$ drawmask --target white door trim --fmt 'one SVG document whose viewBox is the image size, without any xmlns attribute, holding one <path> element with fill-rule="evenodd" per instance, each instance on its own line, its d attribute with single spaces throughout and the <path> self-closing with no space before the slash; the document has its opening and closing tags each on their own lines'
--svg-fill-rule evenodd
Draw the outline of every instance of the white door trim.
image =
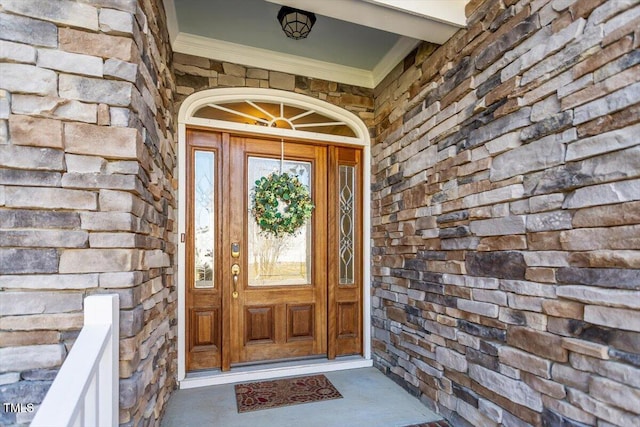
<svg viewBox="0 0 640 427">
<path fill-rule="evenodd" d="M 178 296 L 178 381 L 188 387 L 211 385 L 248 379 L 252 380 L 272 378 L 277 369 L 267 367 L 254 369 L 237 374 L 231 373 L 213 372 L 198 376 L 197 382 L 191 378 L 187 379 L 186 370 L 186 324 L 185 243 L 180 241 L 179 236 L 186 232 L 186 129 L 189 124 L 236 132 L 257 133 L 270 136 L 294 137 L 329 142 L 337 142 L 362 147 L 364 155 L 363 189 L 363 357 L 358 360 L 343 361 L 329 361 L 309 364 L 308 360 L 286 365 L 287 375 L 292 375 L 346 369 L 352 367 L 371 366 L 371 314 L 370 277 L 371 253 L 370 248 L 371 228 L 370 197 L 371 173 L 371 143 L 367 127 L 361 119 L 349 111 L 321 100 L 304 95 L 280 90 L 259 88 L 222 88 L 202 91 L 193 94 L 184 100 L 179 110 L 178 119 L 178 253 L 177 274 Z M 281 102 L 303 108 L 315 110 L 329 117 L 334 117 L 346 123 L 355 133 L 357 137 L 345 137 L 287 129 L 283 129 L 194 117 L 194 113 L 201 107 L 207 104 L 243 100 Z"/>
</svg>

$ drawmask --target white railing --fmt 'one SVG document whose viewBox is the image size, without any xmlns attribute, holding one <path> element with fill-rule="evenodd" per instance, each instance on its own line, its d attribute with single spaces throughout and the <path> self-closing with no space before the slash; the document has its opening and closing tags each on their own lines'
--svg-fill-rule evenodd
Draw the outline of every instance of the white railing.
<svg viewBox="0 0 640 427">
<path fill-rule="evenodd" d="M 118 422 L 119 382 L 119 300 L 116 294 L 88 296 L 84 302 L 84 325 L 69 354 L 65 360 L 32 422 L 30 427 L 61 426 L 98 426 L 102 427 L 117 426 Z"/>
</svg>

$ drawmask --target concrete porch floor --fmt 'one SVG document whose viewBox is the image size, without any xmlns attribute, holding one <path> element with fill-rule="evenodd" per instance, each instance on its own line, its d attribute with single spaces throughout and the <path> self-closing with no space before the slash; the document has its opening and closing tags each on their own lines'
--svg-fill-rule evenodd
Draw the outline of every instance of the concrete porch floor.
<svg viewBox="0 0 640 427">
<path fill-rule="evenodd" d="M 237 412 L 234 388 L 233 384 L 206 387 L 176 391 L 168 403 L 167 409 L 161 423 L 161 427 L 216 426 L 225 427 L 245 427 L 249 426 L 272 427 L 302 426 L 307 427 L 398 427 L 424 425 L 435 421 L 442 420 L 441 416 L 426 408 L 421 402 L 374 368 L 357 369 L 324 373 L 342 395 L 343 399 L 338 399 L 242 413 Z"/>
</svg>

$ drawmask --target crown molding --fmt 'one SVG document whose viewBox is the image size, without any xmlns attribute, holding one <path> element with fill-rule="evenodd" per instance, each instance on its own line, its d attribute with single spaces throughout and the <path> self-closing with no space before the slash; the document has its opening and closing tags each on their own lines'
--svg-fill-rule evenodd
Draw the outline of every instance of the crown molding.
<svg viewBox="0 0 640 427">
<path fill-rule="evenodd" d="M 462 28 L 466 26 L 466 19 L 465 8 L 469 0 L 363 0 L 365 2 L 400 11 L 401 12 L 418 16 L 425 19 L 450 25 L 455 27 Z"/>
<path fill-rule="evenodd" d="M 178 21 L 177 16 L 177 12 L 174 0 L 163 0 L 164 7 L 166 15 L 167 24 L 170 40 L 172 44 L 177 36 L 179 31 Z"/>
<path fill-rule="evenodd" d="M 397 65 L 401 61 L 403 61 L 406 56 L 421 43 L 421 41 L 406 37 L 401 37 L 395 44 L 372 70 L 373 87 L 376 87 Z"/>
<path fill-rule="evenodd" d="M 259 68 L 332 81 L 369 88 L 374 88 L 374 79 L 372 71 L 312 59 L 238 44 L 204 37 L 186 33 L 179 32 L 172 44 L 173 51 L 223 61 Z"/>
</svg>

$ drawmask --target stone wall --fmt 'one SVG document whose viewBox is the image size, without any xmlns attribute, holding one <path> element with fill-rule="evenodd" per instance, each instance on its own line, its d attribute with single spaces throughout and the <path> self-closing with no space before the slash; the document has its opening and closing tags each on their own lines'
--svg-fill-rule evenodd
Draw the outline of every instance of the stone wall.
<svg viewBox="0 0 640 427">
<path fill-rule="evenodd" d="M 441 412 L 457 426 L 517 426 L 640 425 L 640 112 L 640 5 L 637 0 L 472 0 L 467 7 L 468 26 L 439 48 L 425 44 L 401 64 L 375 89 L 376 143 L 373 149 L 373 344 L 375 364 L 427 404 Z"/>
<path fill-rule="evenodd" d="M 457 425 L 640 425 L 640 301 L 640 158 L 638 134 L 640 118 L 639 48 L 640 7 L 637 0 L 472 0 L 467 8 L 470 24 L 442 47 L 424 44 L 402 63 L 373 91 L 343 84 L 178 54 L 172 66 L 161 2 L 153 0 L 0 0 L 0 402 L 39 403 L 82 326 L 82 299 L 91 293 L 118 292 L 121 301 L 120 420 L 123 425 L 156 425 L 176 379 L 175 196 L 175 111 L 188 94 L 211 87 L 271 87 L 310 95 L 355 112 L 368 124 L 377 140 L 373 150 L 373 324 L 375 364 Z M 7 413 L 0 407 L 0 424 L 26 424 L 33 414 Z"/>
<path fill-rule="evenodd" d="M 253 68 L 237 64 L 218 61 L 180 53 L 175 53 L 173 62 L 176 82 L 176 100 L 180 103 L 189 95 L 206 89 L 226 87 L 249 87 L 278 89 L 302 94 L 323 100 L 334 105 L 342 107 L 360 117 L 373 132 L 374 117 L 373 108 L 373 90 L 356 86 L 269 70 Z"/>
<path fill-rule="evenodd" d="M 82 326 L 84 296 L 99 293 L 117 293 L 120 297 L 120 422 L 124 425 L 156 425 L 169 394 L 176 386 L 176 291 L 173 274 L 176 238 L 174 169 L 175 163 L 173 83 L 163 3 L 152 0 L 29 0 L 0 0 L 0 194 L 0 402 L 39 404 Z M 0 425 L 27 424 L 33 413 L 8 413 L 0 407 Z"/>
</svg>

